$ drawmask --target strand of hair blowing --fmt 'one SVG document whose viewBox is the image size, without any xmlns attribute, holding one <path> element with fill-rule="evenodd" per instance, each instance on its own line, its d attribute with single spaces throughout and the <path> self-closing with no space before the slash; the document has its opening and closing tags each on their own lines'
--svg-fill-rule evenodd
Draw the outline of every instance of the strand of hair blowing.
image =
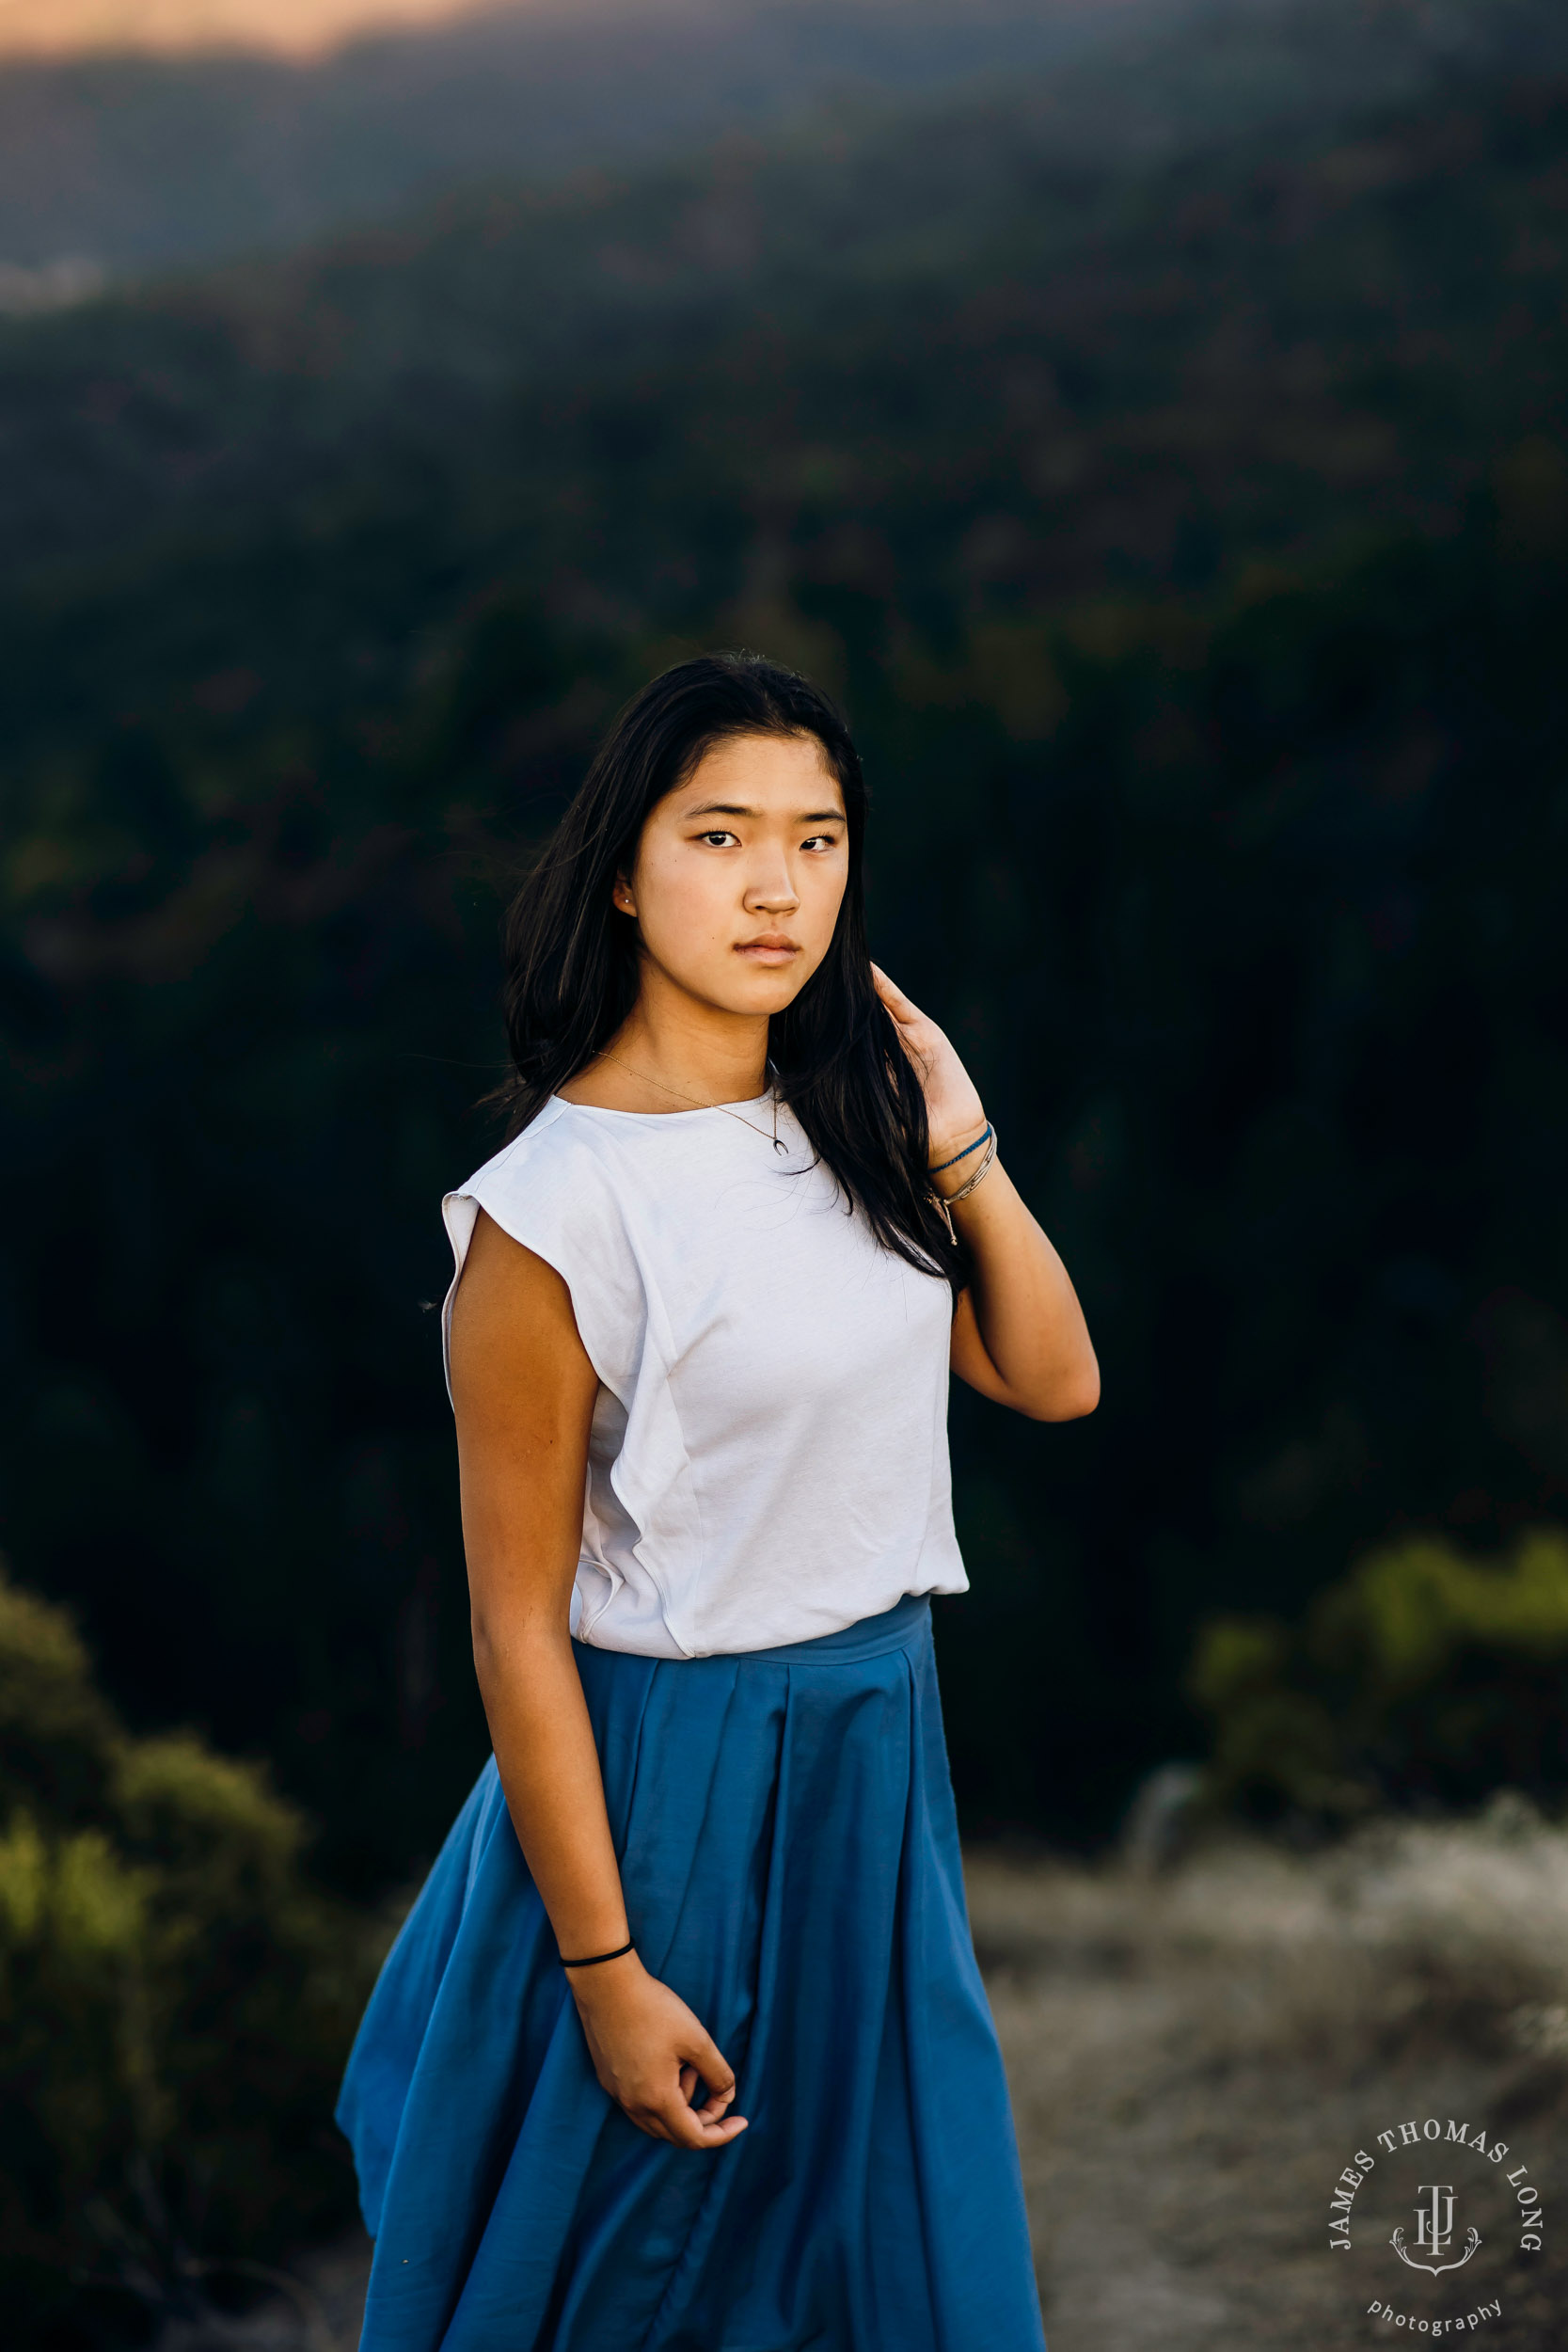
<svg viewBox="0 0 1568 2352">
<path fill-rule="evenodd" d="M 844 898 L 829 953 L 791 1006 L 769 1024 L 769 1057 L 778 1089 L 844 1195 L 887 1249 L 960 1290 L 968 1266 L 931 1198 L 926 1175 L 929 1143 L 923 1092 L 872 980 L 863 907 L 863 847 L 867 797 L 861 763 L 844 719 L 827 696 L 800 675 L 752 653 L 725 652 L 688 660 L 656 677 L 623 709 L 554 834 L 523 882 L 505 918 L 503 1006 L 514 1071 L 498 1092 L 514 1136 L 609 1042 L 632 1010 L 640 986 L 636 925 L 612 905 L 615 876 L 630 871 L 647 814 L 721 740 L 746 734 L 815 737 L 840 786 L 847 815 L 848 869 Z"/>
</svg>

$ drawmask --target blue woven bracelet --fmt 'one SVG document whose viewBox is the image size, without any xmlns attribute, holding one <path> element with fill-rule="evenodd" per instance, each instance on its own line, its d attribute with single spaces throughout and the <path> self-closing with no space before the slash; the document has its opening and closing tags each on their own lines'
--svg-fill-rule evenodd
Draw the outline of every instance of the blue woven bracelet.
<svg viewBox="0 0 1568 2352">
<path fill-rule="evenodd" d="M 947 1161 L 928 1169 L 927 1174 L 931 1175 L 944 1171 L 983 1147 L 990 1137 L 993 1131 L 991 1125 L 988 1123 L 982 1135 L 972 1144 Z"/>
</svg>

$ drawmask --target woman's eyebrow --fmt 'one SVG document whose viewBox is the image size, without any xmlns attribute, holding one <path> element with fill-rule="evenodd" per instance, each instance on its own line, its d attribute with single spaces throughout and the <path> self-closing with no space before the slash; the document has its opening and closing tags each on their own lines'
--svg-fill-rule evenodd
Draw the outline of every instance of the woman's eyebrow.
<svg viewBox="0 0 1568 2352">
<path fill-rule="evenodd" d="M 690 821 L 700 817 L 717 815 L 747 818 L 755 818 L 759 813 L 752 807 L 732 803 L 705 803 L 689 808 L 683 813 L 683 821 Z M 797 824 L 831 822 L 843 823 L 847 821 L 846 813 L 841 809 L 827 809 L 797 816 L 792 821 Z"/>
</svg>

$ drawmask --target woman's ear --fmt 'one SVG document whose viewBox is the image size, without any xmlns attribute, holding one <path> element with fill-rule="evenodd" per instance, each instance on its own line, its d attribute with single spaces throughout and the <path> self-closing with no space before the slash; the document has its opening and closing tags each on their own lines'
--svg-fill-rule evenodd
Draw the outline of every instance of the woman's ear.
<svg viewBox="0 0 1568 2352">
<path fill-rule="evenodd" d="M 617 874 L 612 892 L 612 902 L 617 910 L 635 919 L 636 912 L 634 897 L 627 878 L 623 874 Z"/>
</svg>

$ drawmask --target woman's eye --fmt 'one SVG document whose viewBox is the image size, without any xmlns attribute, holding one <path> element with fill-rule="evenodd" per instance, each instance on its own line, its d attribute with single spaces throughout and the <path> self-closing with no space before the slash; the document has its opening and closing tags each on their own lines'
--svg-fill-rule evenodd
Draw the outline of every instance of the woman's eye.
<svg viewBox="0 0 1568 2352">
<path fill-rule="evenodd" d="M 721 847 L 736 838 L 730 831 L 721 829 L 705 833 L 698 837 L 701 842 L 716 847 Z"/>
<path fill-rule="evenodd" d="M 831 850 L 838 846 L 837 836 L 829 834 L 809 837 L 802 845 L 805 850 Z"/>
</svg>

